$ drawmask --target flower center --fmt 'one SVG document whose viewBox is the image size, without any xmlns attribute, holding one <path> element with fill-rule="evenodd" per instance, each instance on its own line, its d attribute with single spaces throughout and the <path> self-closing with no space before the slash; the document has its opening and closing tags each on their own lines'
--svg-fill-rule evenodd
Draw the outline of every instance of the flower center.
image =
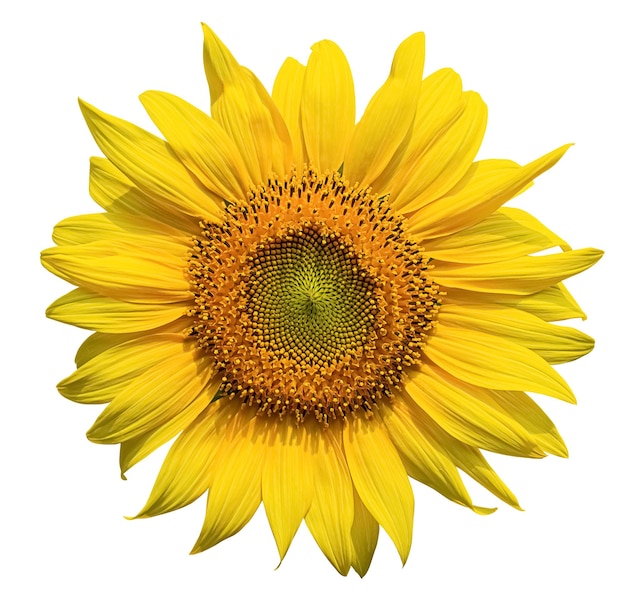
<svg viewBox="0 0 626 599">
<path fill-rule="evenodd" d="M 250 272 L 245 291 L 248 300 L 247 313 L 259 344 L 277 356 L 324 368 L 335 363 L 348 352 L 364 345 L 372 331 L 377 304 L 370 300 L 376 287 L 374 281 L 360 265 L 353 248 L 347 246 L 341 237 L 318 226 L 308 225 L 296 229 L 288 226 L 284 234 L 257 249 L 250 261 Z"/>
<path fill-rule="evenodd" d="M 386 401 L 402 382 L 405 368 L 419 365 L 420 349 L 437 316 L 439 290 L 428 276 L 429 264 L 421 249 L 405 234 L 403 218 L 392 215 L 388 203 L 366 190 L 349 187 L 337 172 L 323 176 L 307 168 L 302 176 L 292 174 L 284 180 L 270 179 L 266 185 L 251 189 L 247 204 L 228 205 L 222 225 L 202 223 L 203 235 L 195 239 L 189 260 L 188 275 L 195 297 L 195 307 L 188 312 L 194 322 L 188 331 L 200 347 L 212 355 L 223 377 L 222 392 L 267 414 L 294 414 L 298 422 L 312 416 L 324 423 L 361 410 L 369 413 L 379 401 Z"/>
</svg>

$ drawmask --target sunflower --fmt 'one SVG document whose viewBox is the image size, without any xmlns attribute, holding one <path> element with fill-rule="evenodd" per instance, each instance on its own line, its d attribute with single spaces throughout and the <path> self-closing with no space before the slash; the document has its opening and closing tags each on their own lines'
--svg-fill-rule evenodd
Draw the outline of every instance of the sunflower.
<svg viewBox="0 0 626 599">
<path fill-rule="evenodd" d="M 353 80 L 345 56 L 333 41 L 315 43 L 306 66 L 288 58 L 278 72 L 271 96 L 252 73 L 240 65 L 216 35 L 204 25 L 204 61 L 211 97 L 210 116 L 172 94 L 150 91 L 139 97 L 164 139 L 80 102 L 87 125 L 105 157 L 91 160 L 90 194 L 104 212 L 68 218 L 57 225 L 52 236 L 57 246 L 42 252 L 44 267 L 77 287 L 48 307 L 50 318 L 95 331 L 77 351 L 77 370 L 58 385 L 62 396 L 84 404 L 108 404 L 86 435 L 95 443 L 120 444 L 121 475 L 156 449 L 174 438 L 140 518 L 163 514 L 190 504 L 208 491 L 205 520 L 192 553 L 201 552 L 240 531 L 263 503 L 281 561 L 303 519 L 322 551 L 340 573 L 367 573 L 382 525 L 405 563 L 411 546 L 414 502 L 409 476 L 481 515 L 494 510 L 474 505 L 458 472 L 465 472 L 506 504 L 519 508 L 517 499 L 488 464 L 481 450 L 522 457 L 565 456 L 568 452 L 552 422 L 526 392 L 534 392 L 574 403 L 574 394 L 552 365 L 573 360 L 591 351 L 594 340 L 577 330 L 551 322 L 585 316 L 561 281 L 594 265 L 603 253 L 594 249 L 574 250 L 526 211 L 502 206 L 563 157 L 565 145 L 523 166 L 507 159 L 475 160 L 487 123 L 487 109 L 477 92 L 463 91 L 458 74 L 445 68 L 423 78 L 424 35 L 415 33 L 398 46 L 389 75 L 356 124 Z"/>
</svg>

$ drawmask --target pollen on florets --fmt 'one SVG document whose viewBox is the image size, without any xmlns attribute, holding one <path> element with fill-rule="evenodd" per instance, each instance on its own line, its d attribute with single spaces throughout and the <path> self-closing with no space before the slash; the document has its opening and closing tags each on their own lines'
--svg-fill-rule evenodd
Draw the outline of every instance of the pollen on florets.
<svg viewBox="0 0 626 599">
<path fill-rule="evenodd" d="M 405 368 L 419 364 L 420 349 L 434 323 L 439 305 L 439 290 L 428 276 L 429 260 L 405 232 L 402 217 L 393 215 L 387 202 L 366 189 L 350 187 L 337 172 L 320 176 L 311 168 L 298 175 L 294 172 L 282 181 L 274 178 L 250 191 L 247 203 L 228 205 L 223 224 L 202 223 L 203 235 L 195 238 L 187 267 L 196 305 L 188 313 L 193 322 L 188 331 L 198 346 L 211 354 L 223 376 L 222 392 L 267 414 L 294 414 L 298 422 L 311 416 L 324 423 L 361 410 L 369 413 L 379 402 L 390 398 L 402 382 Z"/>
</svg>

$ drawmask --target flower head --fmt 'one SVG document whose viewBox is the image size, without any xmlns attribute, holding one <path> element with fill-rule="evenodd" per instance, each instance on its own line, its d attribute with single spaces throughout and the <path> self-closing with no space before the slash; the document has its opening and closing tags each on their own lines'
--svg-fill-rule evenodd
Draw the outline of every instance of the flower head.
<svg viewBox="0 0 626 599">
<path fill-rule="evenodd" d="M 508 160 L 475 160 L 486 126 L 487 110 L 478 93 L 462 91 L 459 75 L 445 68 L 423 79 L 424 35 L 409 36 L 396 51 L 389 76 L 355 125 L 354 91 L 349 66 L 339 47 L 327 40 L 314 45 L 306 67 L 289 58 L 280 69 L 271 96 L 251 72 L 241 66 L 211 30 L 205 26 L 204 60 L 211 97 L 210 116 L 171 94 L 151 91 L 140 98 L 165 140 L 80 102 L 87 123 L 105 158 L 92 158 L 90 193 L 105 212 L 65 219 L 54 230 L 55 247 L 42 252 L 43 266 L 77 287 L 48 308 L 49 317 L 96 331 L 77 352 L 77 371 L 59 384 L 60 393 L 76 402 L 108 404 L 87 434 L 93 442 L 119 444 L 122 474 L 165 442 L 175 438 L 140 518 L 187 506 L 208 491 L 206 518 L 193 552 L 205 550 L 242 529 L 263 502 L 282 560 L 303 518 L 324 553 L 340 573 L 367 572 L 382 525 L 405 562 L 410 549 L 414 506 L 409 476 L 480 514 L 494 509 L 474 506 L 458 473 L 464 471 L 507 504 L 519 507 L 514 495 L 488 465 L 480 449 L 518 456 L 567 455 L 555 426 L 526 392 L 535 392 L 574 403 L 572 390 L 550 365 L 576 359 L 592 350 L 593 340 L 577 330 L 551 322 L 585 316 L 561 281 L 595 264 L 602 252 L 592 249 L 574 250 L 527 212 L 502 206 L 563 157 L 565 145 L 524 166 Z"/>
</svg>

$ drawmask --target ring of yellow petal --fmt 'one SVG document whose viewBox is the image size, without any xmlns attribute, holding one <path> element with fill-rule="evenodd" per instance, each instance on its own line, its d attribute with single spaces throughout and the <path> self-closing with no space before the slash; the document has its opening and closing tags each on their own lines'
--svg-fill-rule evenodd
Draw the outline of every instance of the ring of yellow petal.
<svg viewBox="0 0 626 599">
<path fill-rule="evenodd" d="M 188 312 L 194 323 L 187 331 L 203 349 L 212 354 L 223 377 L 221 391 L 267 414 L 293 414 L 299 422 L 312 415 L 323 424 L 363 409 L 367 415 L 379 401 L 392 397 L 392 390 L 401 386 L 405 367 L 419 364 L 420 350 L 436 318 L 439 302 L 438 286 L 428 277 L 429 264 L 421 249 L 404 232 L 403 218 L 393 215 L 387 202 L 366 189 L 350 187 L 337 172 L 321 176 L 308 167 L 300 177 L 294 173 L 282 180 L 270 179 L 267 184 L 251 189 L 247 203 L 228 205 L 223 224 L 202 223 L 203 236 L 195 238 L 188 265 L 189 280 L 195 296 L 195 306 Z"/>
</svg>

